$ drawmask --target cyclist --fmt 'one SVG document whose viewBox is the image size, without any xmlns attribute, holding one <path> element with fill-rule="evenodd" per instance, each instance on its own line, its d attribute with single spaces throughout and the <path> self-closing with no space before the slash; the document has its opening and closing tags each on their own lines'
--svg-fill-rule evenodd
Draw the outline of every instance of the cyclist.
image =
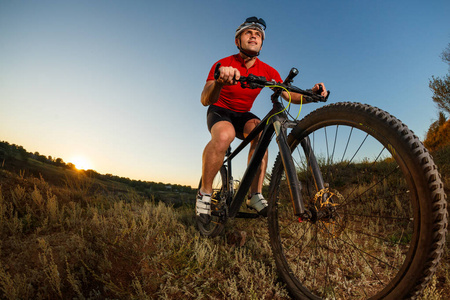
<svg viewBox="0 0 450 300">
<path fill-rule="evenodd" d="M 240 53 L 222 59 L 215 63 L 211 68 L 201 95 L 201 103 L 205 106 L 209 106 L 207 114 L 207 124 L 211 135 L 211 139 L 204 149 L 202 160 L 202 185 L 198 191 L 196 203 L 196 215 L 203 224 L 208 224 L 211 219 L 211 211 L 210 206 L 213 180 L 222 165 L 227 149 L 235 137 L 242 139 L 254 129 L 261 120 L 249 111 L 261 89 L 243 89 L 237 82 L 241 75 L 246 76 L 251 73 L 257 76 L 264 76 L 269 81 L 283 82 L 280 76 L 275 69 L 258 59 L 265 37 L 266 22 L 261 18 L 249 17 L 237 29 L 235 35 L 235 43 Z M 268 153 L 266 153 L 256 176 L 251 186 L 247 202 L 248 207 L 255 209 L 261 216 L 267 216 L 267 202 L 261 194 L 263 182 L 266 170 Z M 299 94 L 291 93 L 292 103 L 301 103 L 303 97 Z M 322 96 L 326 97 L 327 93 L 324 84 L 320 83 L 315 85 L 312 90 L 316 92 L 320 90 L 319 84 L 323 87 Z M 217 63 L 221 63 L 219 79 L 214 80 L 214 71 Z M 256 147 L 257 140 L 252 140 L 248 158 L 250 159 Z M 283 92 L 283 98 L 289 99 L 288 94 Z"/>
</svg>

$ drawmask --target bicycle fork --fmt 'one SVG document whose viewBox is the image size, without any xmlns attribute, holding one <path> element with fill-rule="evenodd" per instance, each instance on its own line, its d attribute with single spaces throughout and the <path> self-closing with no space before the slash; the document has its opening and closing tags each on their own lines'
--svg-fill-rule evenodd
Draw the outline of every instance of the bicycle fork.
<svg viewBox="0 0 450 300">
<path fill-rule="evenodd" d="M 295 165 L 293 161 L 290 149 L 288 146 L 287 140 L 286 133 L 284 129 L 282 129 L 282 125 L 278 117 L 274 116 L 273 126 L 277 137 L 276 139 L 278 144 L 282 161 L 285 171 L 286 178 L 288 183 L 289 189 L 293 203 L 294 213 L 297 216 L 301 216 L 305 213 L 305 209 L 301 194 L 301 184 L 297 176 Z"/>
<path fill-rule="evenodd" d="M 310 219 L 315 220 L 317 217 L 317 211 L 314 207 L 310 207 L 309 210 L 305 210 L 304 202 L 301 193 L 302 187 L 297 175 L 297 171 L 292 156 L 290 148 L 287 141 L 286 132 L 279 119 L 275 117 L 273 124 L 275 131 L 282 161 L 286 175 L 286 177 L 290 192 L 295 215 L 300 217 L 304 216 Z M 317 191 L 319 191 L 325 188 L 325 184 L 318 164 L 310 143 L 309 137 L 305 137 L 300 143 L 304 151 L 307 160 L 312 172 Z M 327 197 L 325 194 L 323 197 Z"/>
</svg>

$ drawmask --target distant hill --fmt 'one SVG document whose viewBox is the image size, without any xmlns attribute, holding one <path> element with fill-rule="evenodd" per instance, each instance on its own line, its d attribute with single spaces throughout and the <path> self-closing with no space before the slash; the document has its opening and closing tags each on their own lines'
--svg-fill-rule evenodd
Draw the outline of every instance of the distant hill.
<svg viewBox="0 0 450 300">
<path fill-rule="evenodd" d="M 42 179 L 49 184 L 62 187 L 66 186 L 75 179 L 83 176 L 90 179 L 92 187 L 96 189 L 112 191 L 116 193 L 126 193 L 131 189 L 144 196 L 152 199 L 166 202 L 178 206 L 186 202 L 193 202 L 195 190 L 188 186 L 167 183 L 135 180 L 110 174 L 100 174 L 94 170 L 79 170 L 71 163 L 66 163 L 60 158 L 54 158 L 37 153 L 28 152 L 21 146 L 9 143 L 5 141 L 0 141 L 0 169 L 6 170 L 27 177 L 31 176 Z"/>
</svg>

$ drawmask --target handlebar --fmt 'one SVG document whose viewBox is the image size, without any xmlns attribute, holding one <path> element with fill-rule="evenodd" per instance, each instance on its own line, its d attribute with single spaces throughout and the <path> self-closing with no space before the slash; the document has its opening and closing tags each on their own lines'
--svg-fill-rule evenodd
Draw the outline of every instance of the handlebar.
<svg viewBox="0 0 450 300">
<path fill-rule="evenodd" d="M 303 90 L 295 86 L 292 86 L 293 78 L 299 73 L 296 68 L 292 68 L 289 74 L 283 83 L 278 83 L 274 81 L 269 81 L 263 76 L 257 76 L 250 74 L 247 76 L 242 76 L 236 81 L 241 83 L 242 88 L 247 88 L 254 89 L 259 88 L 270 87 L 276 85 L 276 87 L 273 87 L 274 93 L 280 94 L 284 88 L 290 92 L 299 93 L 303 95 L 305 99 L 309 102 L 326 102 L 330 94 L 329 90 L 326 98 L 319 94 L 323 92 L 323 87 L 321 84 L 318 91 L 314 92 L 311 90 Z M 217 81 L 220 75 L 219 69 L 221 65 L 220 63 L 217 63 L 214 73 L 214 77 Z"/>
</svg>

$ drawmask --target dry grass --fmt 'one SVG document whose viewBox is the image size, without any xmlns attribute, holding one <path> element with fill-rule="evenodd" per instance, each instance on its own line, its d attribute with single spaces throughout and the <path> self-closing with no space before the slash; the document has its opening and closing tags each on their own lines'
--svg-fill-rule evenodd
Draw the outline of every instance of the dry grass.
<svg viewBox="0 0 450 300">
<path fill-rule="evenodd" d="M 189 204 L 176 208 L 153 199 L 144 198 L 132 190 L 125 194 L 113 192 L 95 186 L 88 177 L 64 178 L 64 186 L 54 186 L 41 178 L 28 177 L 23 173 L 16 174 L 0 169 L 0 299 L 232 299 L 290 299 L 287 291 L 278 278 L 272 257 L 265 220 L 236 220 L 230 223 L 223 236 L 213 239 L 201 238 L 195 228 L 193 204 Z M 450 254 L 447 246 L 442 264 L 432 282 L 424 293 L 423 299 L 448 299 L 450 295 Z"/>
<path fill-rule="evenodd" d="M 92 191 L 89 178 L 79 178 L 78 182 L 67 182 L 66 187 L 51 186 L 42 179 L 29 178 L 0 170 L 1 185 L 0 192 L 0 299 L 169 299 L 289 299 L 282 283 L 278 282 L 268 243 L 265 220 L 237 221 L 224 236 L 214 239 L 201 238 L 195 229 L 193 207 L 186 206 L 175 209 L 163 203 L 145 199 L 131 191 L 125 195 L 114 195 L 103 190 Z M 242 237 L 236 242 L 235 235 Z"/>
</svg>

